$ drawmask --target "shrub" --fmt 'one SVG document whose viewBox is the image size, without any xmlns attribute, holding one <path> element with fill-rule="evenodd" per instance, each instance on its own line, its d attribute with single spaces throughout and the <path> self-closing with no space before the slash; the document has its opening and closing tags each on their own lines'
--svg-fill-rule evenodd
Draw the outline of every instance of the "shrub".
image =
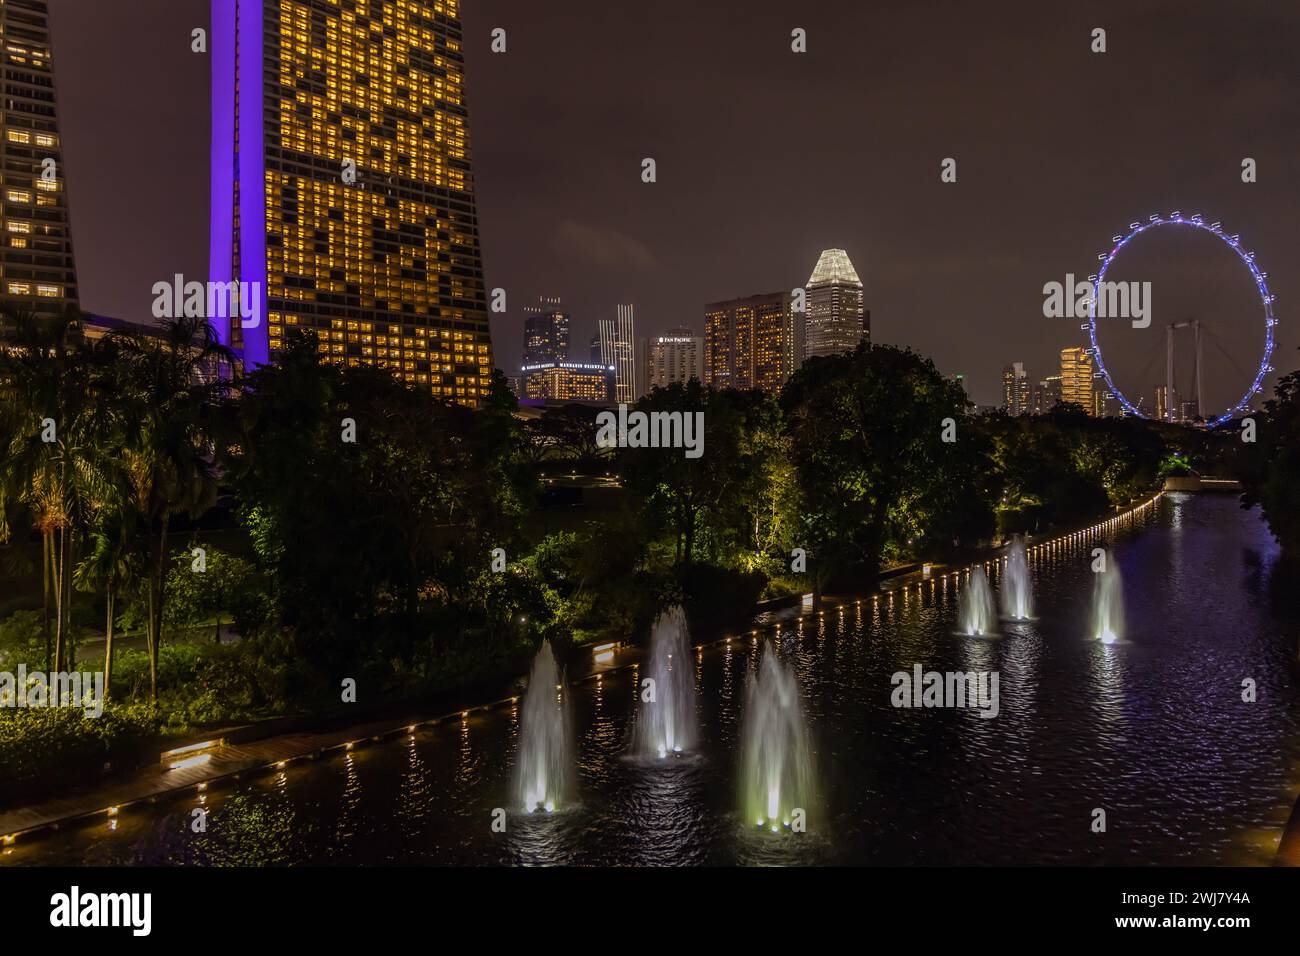
<svg viewBox="0 0 1300 956">
<path fill-rule="evenodd" d="M 44 783 L 71 783 L 100 773 L 105 762 L 138 758 L 145 744 L 158 731 L 157 720 L 149 709 L 140 707 L 110 707 L 98 718 L 87 718 L 81 710 L 70 708 L 0 709 L 0 762 L 7 782 L 22 784 L 39 778 Z"/>
</svg>

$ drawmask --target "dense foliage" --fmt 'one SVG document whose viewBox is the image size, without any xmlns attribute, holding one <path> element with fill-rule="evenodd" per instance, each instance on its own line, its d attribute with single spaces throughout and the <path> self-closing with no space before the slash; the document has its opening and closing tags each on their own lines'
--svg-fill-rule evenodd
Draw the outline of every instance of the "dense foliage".
<svg viewBox="0 0 1300 956">
<path fill-rule="evenodd" d="M 1256 433 L 1253 442 L 1244 441 L 1240 444 L 1246 451 L 1241 471 L 1244 508 L 1258 505 L 1289 559 L 1300 560 L 1300 372 L 1294 372 L 1279 380 L 1273 398 L 1266 402 L 1262 414 L 1255 417 Z"/>
<path fill-rule="evenodd" d="M 310 333 L 290 333 L 276 364 L 242 375 L 200 321 L 181 320 L 152 337 L 123 331 L 89 343 L 75 321 L 8 314 L 8 345 L 0 355 L 0 544 L 29 554 L 32 603 L 0 624 L 0 660 L 58 669 L 103 661 L 117 713 L 143 713 L 163 731 L 337 705 L 341 678 L 355 678 L 366 699 L 436 690 L 518 670 L 537 644 L 638 638 L 665 603 L 683 602 L 697 626 L 744 618 L 760 597 L 863 587 L 886 566 L 976 550 L 1009 534 L 1083 522 L 1146 493 L 1167 473 L 1194 466 L 1208 446 L 1193 431 L 1128 419 L 1093 419 L 1065 406 L 1046 416 L 973 415 L 963 390 L 910 350 L 864 344 L 853 353 L 808 361 L 778 396 L 686 384 L 653 391 L 634 405 L 639 412 L 703 414 L 703 455 L 690 457 L 680 448 L 600 447 L 595 409 L 572 405 L 523 417 L 500 376 L 482 406 L 472 410 L 409 387 L 385 369 L 329 362 Z M 1279 534 L 1300 527 L 1290 458 L 1276 456 L 1259 465 L 1253 491 Z M 1298 448 L 1295 377 L 1268 409 L 1266 439 Z M 74 584 L 101 623 L 89 628 L 73 617 Z M 69 729 L 56 722 L 23 724 L 52 745 Z M 569 488 L 556 475 L 592 476 Z"/>
</svg>

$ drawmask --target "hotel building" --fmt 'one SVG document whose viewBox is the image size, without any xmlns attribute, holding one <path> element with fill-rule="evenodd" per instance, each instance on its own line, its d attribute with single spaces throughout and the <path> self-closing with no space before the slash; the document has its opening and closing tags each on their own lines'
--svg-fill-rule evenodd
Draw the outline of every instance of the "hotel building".
<svg viewBox="0 0 1300 956">
<path fill-rule="evenodd" d="M 260 293 L 260 322 L 211 318 L 219 338 L 240 350 L 249 369 L 273 360 L 293 327 L 314 330 L 322 353 L 334 361 L 388 367 L 408 383 L 456 401 L 474 403 L 488 391 L 493 366 L 472 171 L 459 0 L 212 0 L 212 88 L 210 280 L 224 284 L 239 280 Z"/>
<path fill-rule="evenodd" d="M 0 141 L 3 145 L 3 192 L 0 208 L 2 243 L 0 247 L 0 297 L 16 307 L 40 314 L 59 314 L 78 307 L 78 293 L 68 209 L 64 162 L 56 108 L 54 69 L 46 0 L 0 0 L 0 56 L 3 60 L 3 99 L 0 103 Z"/>
<path fill-rule="evenodd" d="M 605 403 L 610 401 L 614 391 L 614 371 L 613 367 L 596 364 L 551 361 L 532 366 L 526 365 L 522 370 L 523 377 L 520 398 L 536 401 L 577 402 L 590 402 Z"/>
<path fill-rule="evenodd" d="M 690 328 L 669 329 L 666 334 L 643 340 L 643 352 L 646 357 L 644 380 L 647 391 L 657 387 L 665 387 L 675 382 L 685 383 L 693 378 L 703 382 L 705 340 Z"/>
</svg>

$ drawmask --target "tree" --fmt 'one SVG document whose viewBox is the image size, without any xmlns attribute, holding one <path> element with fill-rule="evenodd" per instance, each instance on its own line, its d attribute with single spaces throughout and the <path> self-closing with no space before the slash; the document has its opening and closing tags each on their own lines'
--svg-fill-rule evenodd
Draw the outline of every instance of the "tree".
<svg viewBox="0 0 1300 956">
<path fill-rule="evenodd" d="M 1273 534 L 1290 560 L 1300 556 L 1300 372 L 1293 372 L 1277 381 L 1273 397 L 1266 402 L 1257 422 L 1257 433 L 1255 443 L 1243 443 L 1245 450 L 1239 472 L 1243 487 L 1242 506 L 1247 509 L 1258 505 Z"/>
<path fill-rule="evenodd" d="M 237 401 L 229 403 L 230 432 L 223 457 L 239 504 L 239 519 L 250 532 L 259 562 L 271 577 L 280 621 L 293 633 L 303 653 L 325 670 L 353 664 L 361 653 L 406 652 L 427 609 L 471 604 L 476 580 L 497 546 L 514 553 L 532 490 L 514 400 L 499 375 L 478 410 L 433 397 L 427 390 L 408 387 L 387 369 L 322 362 L 315 339 L 310 333 L 287 334 L 278 362 L 250 374 Z M 366 636 L 376 638 L 369 647 L 360 646 Z"/>
<path fill-rule="evenodd" d="M 64 670 L 75 657 L 71 619 L 72 580 L 80 535 L 84 534 L 99 500 L 107 495 L 108 396 L 96 374 L 95 352 L 82 334 L 81 318 L 74 312 L 48 318 L 10 309 L 3 312 L 3 324 L 11 330 L 9 347 L 0 351 L 0 439 L 5 443 L 0 461 L 0 540 L 10 537 L 9 517 L 15 505 L 21 506 L 42 538 L 42 576 L 47 618 L 52 594 L 55 617 L 54 647 L 46 656 L 46 670 Z"/>
<path fill-rule="evenodd" d="M 687 566 L 697 559 L 697 546 L 702 536 L 706 541 L 706 556 L 720 560 L 734 556 L 735 550 L 753 548 L 758 534 L 756 525 L 768 503 L 770 487 L 774 479 L 773 459 L 781 453 L 780 411 L 772 397 L 758 391 L 712 390 L 695 379 L 653 390 L 636 404 L 635 410 L 649 415 L 662 414 L 703 415 L 703 449 L 700 457 L 687 457 L 683 448 L 627 448 L 618 462 L 625 486 L 656 519 L 650 523 L 666 526 L 674 537 L 674 563 Z"/>
<path fill-rule="evenodd" d="M 833 580 L 849 581 L 878 575 L 886 548 L 922 523 L 954 472 L 962 471 L 961 455 L 978 464 L 982 451 L 972 448 L 971 424 L 964 419 L 968 400 L 959 385 L 943 378 L 929 361 L 908 350 L 863 343 L 852 353 L 811 359 L 787 382 L 781 399 L 803 496 L 802 531 L 818 590 Z M 955 442 L 944 442 L 944 431 L 951 429 Z"/>
<path fill-rule="evenodd" d="M 178 515 L 198 517 L 216 502 L 218 476 L 214 456 L 215 413 L 220 401 L 233 387 L 236 361 L 232 352 L 218 342 L 206 319 L 187 317 L 163 324 L 157 336 L 137 331 L 113 331 L 103 343 L 121 403 L 120 421 L 121 455 L 129 484 L 131 505 L 148 531 L 144 547 L 147 603 L 146 638 L 150 664 L 151 699 L 157 701 L 157 671 L 166 593 L 166 571 L 170 522 Z"/>
<path fill-rule="evenodd" d="M 126 586 L 140 577 L 141 565 L 135 546 L 134 515 L 126 509 L 124 500 L 117 498 L 108 506 L 101 509 L 98 525 L 90 532 L 90 549 L 76 569 L 75 578 L 78 587 L 87 591 L 103 589 L 106 604 L 104 669 L 105 673 L 105 700 L 110 696 L 114 650 L 116 600 Z"/>
</svg>

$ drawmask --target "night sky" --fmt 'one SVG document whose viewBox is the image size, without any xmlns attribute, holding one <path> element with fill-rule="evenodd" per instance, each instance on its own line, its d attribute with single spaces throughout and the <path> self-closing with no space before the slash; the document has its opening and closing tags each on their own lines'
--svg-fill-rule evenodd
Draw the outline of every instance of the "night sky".
<svg viewBox="0 0 1300 956">
<path fill-rule="evenodd" d="M 575 316 L 574 353 L 583 359 L 595 320 L 632 301 L 641 335 L 686 323 L 702 332 L 705 302 L 802 285 L 824 247 L 846 248 L 864 282 L 875 341 L 915 347 L 946 373 L 962 372 L 975 402 L 998 403 L 1001 366 L 1020 359 L 1035 380 L 1055 371 L 1059 348 L 1084 342 L 1076 320 L 1043 318 L 1043 283 L 1088 275 L 1127 223 L 1177 209 L 1220 221 L 1254 251 L 1278 300 L 1280 373 L 1296 368 L 1300 191 L 1300 5 L 1282 0 L 934 3 L 845 0 L 713 0 L 664 4 L 625 0 L 464 0 L 468 94 L 487 287 L 507 288 L 511 312 L 492 323 L 497 363 L 510 372 L 519 366 L 521 309 L 541 295 L 560 296 Z M 207 276 L 209 60 L 189 51 L 191 28 L 208 24 L 208 0 L 50 0 L 82 303 L 88 311 L 146 321 L 154 282 L 177 273 Z M 1112 277 L 1154 282 L 1153 321 L 1149 330 L 1103 329 L 1102 349 L 1131 399 L 1162 375 L 1163 324 L 1198 317 L 1207 327 L 1207 399 L 1222 407 L 1244 392 L 1262 351 L 1263 315 L 1248 275 L 1229 250 L 1211 237 L 1160 232 L 1136 240 Z M 507 29 L 508 53 L 489 52 L 490 30 Z M 658 161 L 658 183 L 640 182 L 642 157 Z M 940 183 L 940 161 L 956 157 L 958 182 Z M 808 30 L 808 53 L 789 51 L 794 27 Z M 1090 52 L 1092 28 L 1106 28 L 1108 53 Z M 1242 184 L 1241 160 L 1257 160 L 1259 182 Z"/>
</svg>

